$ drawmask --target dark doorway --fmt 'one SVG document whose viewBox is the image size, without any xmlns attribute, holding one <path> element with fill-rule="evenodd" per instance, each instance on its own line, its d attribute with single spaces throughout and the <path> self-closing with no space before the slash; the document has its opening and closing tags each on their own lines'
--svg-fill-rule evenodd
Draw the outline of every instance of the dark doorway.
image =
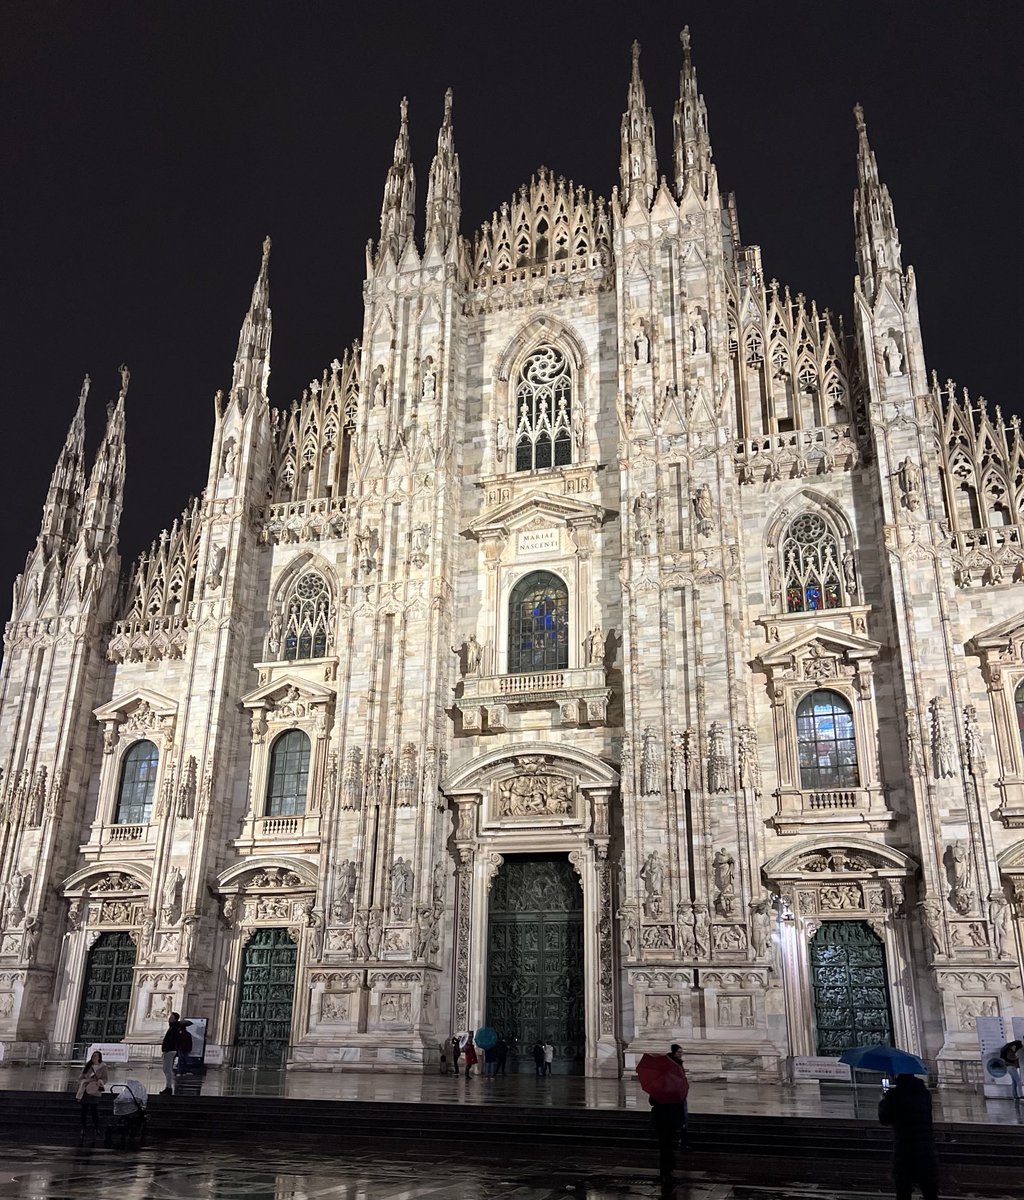
<svg viewBox="0 0 1024 1200">
<path fill-rule="evenodd" d="M 817 1054 L 836 1058 L 844 1050 L 856 1045 L 891 1044 L 892 1028 L 888 983 L 883 943 L 864 921 L 825 921 L 816 931 L 810 944 L 810 962 L 817 1035 Z"/>
<path fill-rule="evenodd" d="M 258 1049 L 261 1063 L 279 1063 L 285 1055 L 290 1039 L 297 950 L 286 928 L 264 928 L 256 931 L 243 953 L 236 1044 Z"/>
<path fill-rule="evenodd" d="M 585 1047 L 584 1004 L 583 901 L 579 878 L 566 855 L 509 855 L 499 870 L 491 888 L 488 928 L 487 1022 L 514 1045 L 520 1070 L 533 1070 L 532 1049 L 535 1042 L 551 1042 L 555 1052 L 553 1070 L 560 1073 L 583 1072 Z"/>
<path fill-rule="evenodd" d="M 88 953 L 76 1038 L 76 1042 L 118 1042 L 123 1038 L 127 1027 L 137 948 L 127 932 L 102 933 Z"/>
</svg>

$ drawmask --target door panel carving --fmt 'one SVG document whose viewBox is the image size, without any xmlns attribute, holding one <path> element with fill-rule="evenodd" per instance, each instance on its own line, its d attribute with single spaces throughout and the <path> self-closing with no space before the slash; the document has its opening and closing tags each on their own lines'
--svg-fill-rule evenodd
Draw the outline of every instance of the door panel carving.
<svg viewBox="0 0 1024 1200">
<path fill-rule="evenodd" d="M 236 1040 L 236 1045 L 260 1047 L 262 1062 L 279 1062 L 289 1044 L 296 965 L 296 947 L 286 928 L 263 928 L 257 930 L 245 949 L 242 967 Z"/>
<path fill-rule="evenodd" d="M 137 949 L 127 932 L 102 933 L 89 952 L 76 1037 L 76 1042 L 117 1042 L 123 1038 L 127 1025 Z"/>
<path fill-rule="evenodd" d="M 810 964 L 817 1033 L 817 1054 L 825 1056 L 837 1056 L 846 1048 L 857 1045 L 892 1044 L 892 1026 L 887 975 L 883 944 L 864 921 L 825 921 L 815 933 L 810 945 Z"/>
</svg>

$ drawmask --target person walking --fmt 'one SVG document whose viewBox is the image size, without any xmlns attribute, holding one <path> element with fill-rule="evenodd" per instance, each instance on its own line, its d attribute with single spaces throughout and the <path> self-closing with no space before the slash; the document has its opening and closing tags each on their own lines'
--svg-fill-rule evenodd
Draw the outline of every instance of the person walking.
<svg viewBox="0 0 1024 1200">
<path fill-rule="evenodd" d="M 666 1090 L 666 1099 L 656 1099 L 653 1095 L 649 1097 L 653 1125 L 659 1149 L 659 1174 L 662 1187 L 667 1192 L 674 1186 L 675 1158 L 676 1147 L 685 1139 L 688 1115 L 688 1081 L 683 1063 L 681 1045 L 673 1043 L 667 1056 L 672 1065 L 666 1065 L 666 1072 L 673 1085 Z"/>
<path fill-rule="evenodd" d="M 459 1036 L 455 1035 L 451 1039 L 450 1045 L 451 1049 L 451 1058 L 453 1073 L 457 1078 L 460 1074 L 460 1058 L 462 1053 Z"/>
<path fill-rule="evenodd" d="M 554 1047 L 549 1042 L 545 1041 L 543 1045 L 543 1071 L 544 1075 L 551 1075 L 554 1055 Z"/>
<path fill-rule="evenodd" d="M 472 1069 L 479 1062 L 477 1051 L 473 1039 L 473 1035 L 474 1031 L 470 1031 L 468 1040 L 464 1048 L 464 1053 L 466 1064 L 466 1070 L 465 1072 L 467 1080 L 471 1077 Z"/>
<path fill-rule="evenodd" d="M 925 1200 L 938 1200 L 937 1170 L 932 1123 L 932 1099 L 923 1080 L 913 1074 L 899 1074 L 894 1085 L 883 1094 L 878 1110 L 879 1122 L 893 1128 L 893 1173 L 897 1200 L 912 1200 L 916 1184 Z"/>
<path fill-rule="evenodd" d="M 107 1068 L 103 1061 L 101 1051 L 95 1050 L 83 1069 L 76 1095 L 76 1099 L 80 1105 L 81 1124 L 80 1143 L 85 1141 L 88 1120 L 91 1115 L 93 1140 L 97 1136 L 99 1127 L 98 1110 L 98 1098 L 105 1089 L 108 1078 Z"/>
<path fill-rule="evenodd" d="M 1011 1080 L 1013 1101 L 1019 1105 L 1022 1101 L 1021 1084 L 1021 1069 L 1024 1065 L 1024 1043 L 1020 1040 L 1014 1040 L 1004 1045 L 999 1055 L 1006 1067 Z"/>
<path fill-rule="evenodd" d="M 538 1078 L 542 1076 L 544 1071 L 544 1045 L 538 1040 L 533 1047 L 532 1053 L 535 1066 L 535 1073 Z"/>
<path fill-rule="evenodd" d="M 496 1067 L 496 1073 L 505 1076 L 509 1047 L 507 1042 L 500 1034 L 495 1045 Z"/>
<path fill-rule="evenodd" d="M 175 1060 L 183 1043 L 182 1035 L 187 1033 L 178 1013 L 173 1011 L 168 1018 L 168 1027 L 161 1042 L 162 1064 L 166 1085 L 159 1095 L 172 1095 L 174 1088 L 174 1066 Z M 191 1049 L 191 1038 L 189 1034 L 189 1049 Z"/>
</svg>

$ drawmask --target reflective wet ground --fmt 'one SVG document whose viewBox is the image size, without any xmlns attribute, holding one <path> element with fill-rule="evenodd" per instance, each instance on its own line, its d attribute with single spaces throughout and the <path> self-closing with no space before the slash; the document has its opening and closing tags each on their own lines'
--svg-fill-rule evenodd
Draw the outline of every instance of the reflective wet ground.
<svg viewBox="0 0 1024 1200">
<path fill-rule="evenodd" d="M 671 1194 L 661 1191 L 652 1172 L 603 1168 L 593 1170 L 570 1158 L 554 1166 L 504 1157 L 498 1147 L 474 1146 L 471 1151 L 481 1159 L 470 1163 L 456 1146 L 451 1157 L 394 1157 L 376 1150 L 336 1157 L 272 1152 L 205 1149 L 198 1151 L 181 1144 L 123 1154 L 89 1146 L 77 1149 L 16 1146 L 0 1143 L 0 1195 L 6 1200 L 418 1200 L 648 1200 L 669 1195 L 676 1200 L 878 1200 L 892 1193 L 873 1190 L 845 1191 L 801 1185 L 728 1183 L 698 1173 L 685 1178 Z M 977 1200 L 1011 1200 L 1005 1193 L 969 1193 Z"/>
</svg>

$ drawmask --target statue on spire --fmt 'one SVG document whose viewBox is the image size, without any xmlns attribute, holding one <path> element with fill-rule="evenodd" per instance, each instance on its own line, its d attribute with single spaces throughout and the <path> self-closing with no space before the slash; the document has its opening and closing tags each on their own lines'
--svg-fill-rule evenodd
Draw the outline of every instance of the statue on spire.
<svg viewBox="0 0 1024 1200">
<path fill-rule="evenodd" d="M 640 43 L 634 40 L 631 51 L 632 55 L 631 77 L 627 94 L 627 106 L 622 118 L 620 136 L 621 147 L 620 178 L 623 206 L 627 208 L 634 195 L 638 196 L 645 208 L 650 209 L 658 184 L 658 174 L 653 117 L 650 109 L 647 105 L 644 86 L 639 71 Z"/>
<path fill-rule="evenodd" d="M 683 28 L 680 37 L 683 53 L 683 66 L 680 76 L 680 95 L 675 105 L 673 118 L 675 183 L 677 197 L 681 200 L 688 187 L 692 186 L 701 199 L 709 199 L 714 173 L 704 97 L 698 91 L 696 73 L 691 56 L 690 34 L 688 26 Z"/>
<path fill-rule="evenodd" d="M 853 109 L 858 140 L 857 171 L 858 181 L 853 201 L 855 232 L 859 275 L 866 295 L 873 301 L 885 277 L 902 277 L 903 271 L 898 229 L 888 188 L 880 182 L 877 161 L 869 143 L 863 108 L 858 103 Z"/>
<path fill-rule="evenodd" d="M 443 121 L 438 135 L 437 150 L 430 168 L 427 198 L 427 242 L 434 240 L 442 253 L 456 242 L 458 237 L 460 216 L 460 170 L 458 157 L 455 152 L 452 122 L 453 92 L 450 88 L 445 92 Z"/>
</svg>

